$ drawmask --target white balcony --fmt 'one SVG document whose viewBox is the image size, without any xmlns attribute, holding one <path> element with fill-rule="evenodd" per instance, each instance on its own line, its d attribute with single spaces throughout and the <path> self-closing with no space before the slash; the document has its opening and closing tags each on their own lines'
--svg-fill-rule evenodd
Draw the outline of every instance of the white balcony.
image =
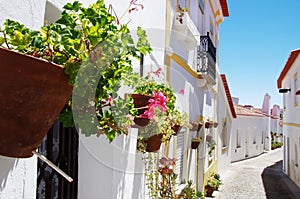
<svg viewBox="0 0 300 199">
<path fill-rule="evenodd" d="M 189 43 L 194 46 L 199 45 L 200 45 L 200 34 L 197 28 L 190 17 L 188 13 L 189 12 L 176 12 L 175 15 L 174 26 L 174 30 L 178 31 L 179 34 L 176 34 L 177 39 L 180 41 L 185 41 L 189 46 Z"/>
</svg>

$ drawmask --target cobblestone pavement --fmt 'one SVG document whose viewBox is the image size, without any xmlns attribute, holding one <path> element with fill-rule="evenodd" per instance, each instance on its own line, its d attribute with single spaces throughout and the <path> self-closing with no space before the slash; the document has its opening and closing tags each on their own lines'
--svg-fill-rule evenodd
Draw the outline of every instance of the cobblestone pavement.
<svg viewBox="0 0 300 199">
<path fill-rule="evenodd" d="M 224 184 L 220 186 L 220 190 L 213 193 L 213 197 L 216 199 L 285 199 L 300 199 L 300 189 L 293 183 L 289 179 L 282 171 L 282 149 L 277 149 L 267 153 L 265 153 L 257 157 L 238 162 L 232 164 L 230 168 L 226 173 L 221 176 Z"/>
</svg>

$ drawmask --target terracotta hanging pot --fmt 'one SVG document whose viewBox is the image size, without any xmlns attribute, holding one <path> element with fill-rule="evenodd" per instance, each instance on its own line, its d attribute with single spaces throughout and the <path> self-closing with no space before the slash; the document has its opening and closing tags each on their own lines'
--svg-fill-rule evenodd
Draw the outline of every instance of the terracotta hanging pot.
<svg viewBox="0 0 300 199">
<path fill-rule="evenodd" d="M 162 140 L 163 134 L 156 134 L 148 138 L 147 139 L 147 144 L 146 151 L 149 152 L 154 152 L 160 149 L 161 143 L 162 145 Z"/>
<path fill-rule="evenodd" d="M 205 128 L 210 128 L 211 127 L 213 123 L 211 121 L 207 121 L 206 123 L 205 121 Z"/>
<path fill-rule="evenodd" d="M 218 125 L 218 122 L 214 122 L 213 125 L 215 129 Z"/>
<path fill-rule="evenodd" d="M 200 143 L 200 140 L 192 140 L 191 145 L 192 150 L 193 149 L 197 149 Z"/>
<path fill-rule="evenodd" d="M 24 158 L 33 156 L 32 150 L 36 150 L 52 125 L 56 119 L 72 93 L 72 87 L 68 83 L 68 78 L 65 74 L 63 68 L 59 66 L 40 59 L 14 52 L 0 47 L 0 130 L 0 155 L 12 157 Z"/>
<path fill-rule="evenodd" d="M 196 122 L 192 122 L 190 123 L 192 126 L 193 127 L 189 130 L 193 131 L 197 131 L 198 132 L 201 128 L 203 125 L 202 123 Z"/>
<path fill-rule="evenodd" d="M 152 99 L 153 99 L 153 97 L 148 95 L 140 94 L 131 94 L 131 96 L 133 99 L 134 107 L 136 108 L 142 108 L 142 109 L 138 109 L 139 116 L 143 114 L 146 109 L 147 111 L 147 107 L 149 104 L 149 100 Z M 146 107 L 144 108 L 141 107 Z"/>
<path fill-rule="evenodd" d="M 139 108 L 138 111 L 139 116 L 143 115 L 146 110 L 147 110 L 147 106 L 149 105 L 149 100 L 154 98 L 152 96 L 141 94 L 131 94 L 131 96 L 133 99 L 134 106 L 135 108 Z M 140 117 L 136 117 L 134 118 L 135 126 L 133 126 L 137 128 L 141 127 L 144 127 L 148 125 L 150 120 L 148 118 Z"/>
<path fill-rule="evenodd" d="M 212 140 L 212 136 L 211 135 L 207 135 L 206 137 L 206 141 L 209 142 Z"/>
<path fill-rule="evenodd" d="M 170 128 L 175 132 L 172 134 L 176 136 L 180 131 L 182 127 L 179 125 L 175 125 Z"/>
<path fill-rule="evenodd" d="M 137 128 L 142 127 L 146 127 L 149 123 L 150 119 L 147 118 L 135 117 L 134 120 L 135 125 L 133 127 Z"/>
</svg>

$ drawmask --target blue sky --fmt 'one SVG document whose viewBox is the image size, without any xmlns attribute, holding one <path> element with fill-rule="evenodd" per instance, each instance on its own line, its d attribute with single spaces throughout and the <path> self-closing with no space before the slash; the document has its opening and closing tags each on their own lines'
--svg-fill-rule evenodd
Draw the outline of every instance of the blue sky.
<svg viewBox="0 0 300 199">
<path fill-rule="evenodd" d="M 300 47 L 300 16 L 299 12 L 300 4 L 300 0 L 253 0 L 249 1 L 243 0 L 227 0 L 230 16 L 225 19 L 220 26 L 219 34 L 220 42 L 219 60 L 221 73 L 225 73 L 232 96 L 239 97 L 239 104 L 250 104 L 256 107 L 261 107 L 265 93 L 271 94 L 271 104 L 279 104 L 282 108 L 282 96 L 278 93 L 277 84 L 277 79 L 291 51 Z"/>
</svg>

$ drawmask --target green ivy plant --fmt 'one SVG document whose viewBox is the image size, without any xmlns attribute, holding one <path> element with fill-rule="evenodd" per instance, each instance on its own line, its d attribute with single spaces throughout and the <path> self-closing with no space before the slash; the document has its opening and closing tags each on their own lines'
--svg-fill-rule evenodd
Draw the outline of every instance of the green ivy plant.
<svg viewBox="0 0 300 199">
<path fill-rule="evenodd" d="M 134 114 L 132 103 L 130 99 L 124 100 L 118 96 L 117 92 L 121 85 L 122 78 L 133 74 L 132 67 L 132 58 L 139 59 L 140 53 L 145 54 L 151 52 L 151 48 L 146 36 L 145 31 L 140 26 L 137 30 L 138 40 L 135 44 L 126 23 L 121 25 L 118 18 L 110 12 L 106 7 L 103 0 L 99 0 L 85 8 L 78 0 L 72 3 L 68 3 L 63 7 L 63 11 L 60 18 L 54 23 L 43 26 L 40 30 L 31 30 L 18 22 L 8 19 L 5 22 L 3 28 L 0 29 L 0 45 L 4 45 L 8 48 L 25 54 L 44 59 L 62 66 L 65 68 L 65 72 L 69 77 L 69 83 L 75 87 L 79 84 L 83 84 L 82 88 L 89 90 L 96 88 L 95 95 L 92 99 L 93 103 L 88 99 L 84 99 L 87 95 L 88 92 L 82 92 L 80 96 L 75 96 L 83 99 L 91 106 L 81 107 L 75 107 L 71 98 L 59 116 L 59 120 L 63 123 L 65 127 L 70 127 L 74 126 L 74 122 L 72 113 L 74 108 L 80 113 L 82 119 L 81 124 L 82 133 L 88 136 L 95 134 L 105 134 L 110 142 L 117 136 L 123 133 L 127 134 L 127 128 L 126 124 L 130 125 L 130 121 L 121 110 L 126 107 L 127 112 Z M 93 109 L 97 117 L 97 122 L 86 109 Z M 83 78 L 78 78 L 78 72 L 83 69 L 84 73 Z M 89 71 L 84 69 L 89 67 Z"/>
</svg>

